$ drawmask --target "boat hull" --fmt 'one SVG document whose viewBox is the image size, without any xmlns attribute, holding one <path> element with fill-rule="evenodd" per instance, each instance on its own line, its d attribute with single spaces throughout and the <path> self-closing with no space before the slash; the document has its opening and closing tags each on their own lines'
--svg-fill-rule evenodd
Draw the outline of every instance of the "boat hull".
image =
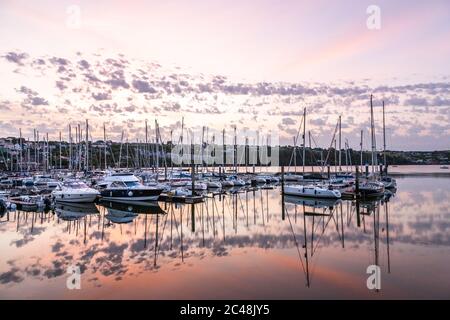
<svg viewBox="0 0 450 320">
<path fill-rule="evenodd" d="M 317 189 L 298 187 L 285 186 L 284 193 L 286 195 L 304 197 L 313 198 L 336 199 L 337 199 L 341 198 L 341 194 L 340 192 L 336 190 Z"/>
<path fill-rule="evenodd" d="M 97 197 L 97 194 L 55 194 L 54 192 L 53 196 L 56 202 L 80 203 L 91 203 L 95 201 Z"/>
</svg>

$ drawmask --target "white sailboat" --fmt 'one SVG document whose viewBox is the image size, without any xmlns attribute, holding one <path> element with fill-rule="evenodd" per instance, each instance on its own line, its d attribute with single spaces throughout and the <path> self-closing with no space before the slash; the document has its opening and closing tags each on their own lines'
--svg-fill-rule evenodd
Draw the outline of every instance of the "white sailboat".
<svg viewBox="0 0 450 320">
<path fill-rule="evenodd" d="M 298 196 L 302 197 L 323 198 L 332 198 L 337 199 L 341 198 L 341 192 L 338 190 L 328 189 L 313 185 L 304 186 L 300 185 L 290 185 L 284 187 L 284 193 L 287 195 Z"/>
</svg>

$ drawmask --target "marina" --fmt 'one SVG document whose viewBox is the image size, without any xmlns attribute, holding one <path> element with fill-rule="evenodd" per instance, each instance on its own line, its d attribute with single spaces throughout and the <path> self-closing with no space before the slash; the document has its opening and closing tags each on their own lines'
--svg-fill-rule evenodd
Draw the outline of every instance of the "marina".
<svg viewBox="0 0 450 320">
<path fill-rule="evenodd" d="M 436 305 L 425 305 L 409 300 L 450 300 L 450 61 L 449 57 L 450 1 L 386 0 L 375 4 L 354 0 L 328 1 L 242 1 L 206 0 L 184 1 L 36 1 L 0 1 L 0 279 L 0 303 L 11 306 L 14 313 L 41 309 L 17 306 L 12 300 L 61 300 L 70 314 L 131 317 L 145 309 L 169 319 L 222 318 L 286 319 L 309 312 L 336 316 L 339 299 L 353 315 L 383 310 L 382 300 L 396 300 L 404 318 L 420 310 L 437 311 Z"/>
</svg>

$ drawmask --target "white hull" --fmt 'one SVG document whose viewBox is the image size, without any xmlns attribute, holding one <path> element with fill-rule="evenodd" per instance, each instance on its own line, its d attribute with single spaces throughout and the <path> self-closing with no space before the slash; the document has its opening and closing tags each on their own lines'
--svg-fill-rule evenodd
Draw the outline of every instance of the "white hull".
<svg viewBox="0 0 450 320">
<path fill-rule="evenodd" d="M 65 195 L 61 195 L 55 194 L 54 197 L 57 202 L 61 202 L 80 203 L 89 203 L 94 202 L 98 195 L 94 194 L 81 194 L 79 195 L 75 194 Z"/>
<path fill-rule="evenodd" d="M 207 185 L 208 188 L 221 188 L 222 186 L 223 185 L 219 182 L 208 182 Z"/>
<path fill-rule="evenodd" d="M 231 181 L 223 181 L 221 183 L 223 188 L 224 187 L 233 187 L 234 185 L 235 184 Z"/>
<path fill-rule="evenodd" d="M 341 193 L 337 190 L 330 190 L 317 187 L 292 186 L 286 186 L 284 189 L 284 194 L 288 195 L 304 197 L 318 198 L 337 199 L 341 198 Z"/>
</svg>

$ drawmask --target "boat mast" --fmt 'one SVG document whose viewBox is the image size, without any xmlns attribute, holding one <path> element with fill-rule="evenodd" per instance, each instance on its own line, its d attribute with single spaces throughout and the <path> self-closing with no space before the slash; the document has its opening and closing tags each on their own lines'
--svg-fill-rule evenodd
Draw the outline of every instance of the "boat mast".
<svg viewBox="0 0 450 320">
<path fill-rule="evenodd" d="M 103 125 L 104 141 L 104 167 L 106 171 L 107 169 L 107 150 L 106 133 L 106 127 L 104 122 Z"/>
<path fill-rule="evenodd" d="M 40 165 L 40 156 L 41 158 L 40 151 L 40 137 L 38 129 L 37 132 L 37 166 L 39 171 Z"/>
<path fill-rule="evenodd" d="M 314 171 L 314 159 L 312 150 L 311 139 L 311 134 L 310 130 L 308 130 L 309 142 L 309 146 L 312 157 L 311 155 L 311 167 L 313 173 Z"/>
<path fill-rule="evenodd" d="M 204 170 L 204 147 L 205 143 L 204 140 L 205 130 L 205 126 L 202 126 L 202 130 L 201 147 L 201 161 L 202 167 L 201 171 L 203 174 Z"/>
<path fill-rule="evenodd" d="M 20 146 L 20 172 L 22 172 L 22 167 L 23 155 L 22 151 L 23 147 L 22 140 L 22 133 L 21 128 L 19 128 L 19 132 Z"/>
<path fill-rule="evenodd" d="M 156 149 L 156 181 L 158 181 L 159 165 L 159 144 L 158 127 L 158 123 L 156 119 L 155 120 L 155 131 Z"/>
<path fill-rule="evenodd" d="M 180 165 L 181 169 L 181 171 L 183 166 L 184 150 L 183 152 L 184 148 L 183 143 L 184 127 L 184 117 L 182 117 L 181 134 L 180 138 L 181 144 L 181 157 L 182 161 L 180 161 Z"/>
<path fill-rule="evenodd" d="M 126 163 L 126 167 L 128 170 L 129 166 L 129 148 L 128 135 L 127 133 L 126 146 L 126 156 L 127 154 L 126 159 L 127 157 Z"/>
<path fill-rule="evenodd" d="M 338 155 L 339 159 L 338 157 L 339 165 L 339 172 L 343 171 L 342 170 L 341 165 L 341 157 L 342 159 L 341 154 L 341 114 L 339 117 L 338 123 L 339 121 L 339 150 Z"/>
<path fill-rule="evenodd" d="M 222 141 L 223 157 L 223 174 L 225 173 L 226 161 L 226 152 L 225 135 L 225 129 L 223 129 L 222 132 Z M 254 168 L 253 169 L 254 171 Z"/>
<path fill-rule="evenodd" d="M 304 108 L 303 121 L 303 160 L 303 175 L 305 172 L 305 163 L 306 151 L 305 149 L 306 145 L 305 141 L 306 137 L 306 107 Z"/>
<path fill-rule="evenodd" d="M 124 133 L 122 129 L 121 138 L 121 142 L 119 152 L 119 168 L 121 168 L 121 163 L 122 153 L 123 141 Z"/>
<path fill-rule="evenodd" d="M 371 155 L 372 173 L 374 173 L 375 161 L 375 151 L 376 153 L 375 147 L 375 143 L 374 141 L 375 137 L 374 126 L 373 107 L 373 100 L 372 102 L 373 97 L 371 94 L 370 99 L 370 113 L 371 131 Z"/>
<path fill-rule="evenodd" d="M 48 131 L 46 134 L 46 142 L 47 140 L 46 145 L 46 171 L 50 170 L 49 169 L 50 163 L 50 153 L 49 142 Z"/>
<path fill-rule="evenodd" d="M 145 121 L 145 151 L 144 155 L 146 162 L 145 160 L 145 165 L 146 167 L 149 166 L 148 159 L 148 148 L 149 150 L 148 141 L 148 127 L 147 118 Z"/>
<path fill-rule="evenodd" d="M 71 126 L 69 123 L 69 170 L 72 170 L 72 139 L 71 130 Z"/>
<path fill-rule="evenodd" d="M 360 147 L 360 159 L 361 173 L 363 169 L 363 130 L 361 130 L 361 134 Z"/>
<path fill-rule="evenodd" d="M 235 124 L 234 129 L 234 142 L 233 155 L 233 159 L 235 172 L 237 175 L 237 136 L 236 132 L 237 128 Z"/>
<path fill-rule="evenodd" d="M 85 135 L 86 141 L 86 153 L 85 170 L 88 171 L 89 171 L 89 145 L 88 147 L 89 138 L 88 133 L 89 135 L 89 126 L 87 118 L 86 121 L 86 137 Z"/>
<path fill-rule="evenodd" d="M 59 167 L 61 171 L 62 168 L 62 139 L 61 130 L 59 133 Z"/>
<path fill-rule="evenodd" d="M 383 117 L 383 152 L 384 162 L 383 164 L 386 169 L 387 162 L 386 161 L 386 141 L 385 124 L 385 108 L 384 99 L 382 103 Z"/>
</svg>

